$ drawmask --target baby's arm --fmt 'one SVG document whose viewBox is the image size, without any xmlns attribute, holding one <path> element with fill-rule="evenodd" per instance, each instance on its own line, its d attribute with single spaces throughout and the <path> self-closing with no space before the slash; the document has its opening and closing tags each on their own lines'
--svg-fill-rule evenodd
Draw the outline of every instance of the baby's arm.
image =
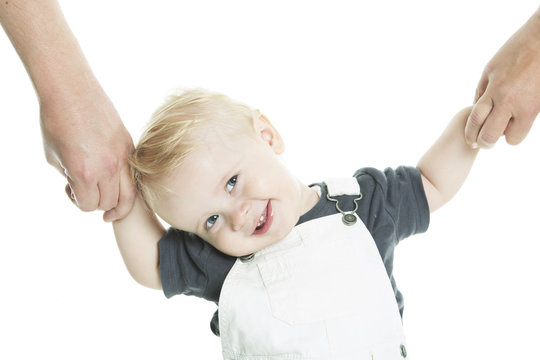
<svg viewBox="0 0 540 360">
<path fill-rule="evenodd" d="M 128 215 L 124 219 L 113 222 L 113 227 L 117 243 L 127 268 L 132 277 L 139 283 L 145 286 L 156 289 L 161 289 L 161 284 L 159 268 L 159 253 L 158 242 L 166 231 L 153 213 L 147 211 L 141 198 L 137 197 L 134 207 Z"/>
<path fill-rule="evenodd" d="M 430 211 L 433 212 L 451 199 L 459 189 L 464 182 L 470 170 L 478 152 L 478 149 L 473 150 L 467 145 L 463 134 L 466 122 L 471 110 L 470 106 L 457 113 L 441 136 L 424 155 L 420 160 L 417 166 L 422 175 L 422 179 Z"/>
</svg>

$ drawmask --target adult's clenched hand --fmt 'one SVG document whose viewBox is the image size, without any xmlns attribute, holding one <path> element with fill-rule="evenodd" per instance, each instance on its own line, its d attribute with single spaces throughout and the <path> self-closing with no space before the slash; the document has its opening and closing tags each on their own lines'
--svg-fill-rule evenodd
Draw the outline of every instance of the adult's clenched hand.
<svg viewBox="0 0 540 360">
<path fill-rule="evenodd" d="M 100 209 L 105 211 L 104 220 L 111 221 L 120 219 L 128 214 L 134 203 L 136 192 L 131 180 L 126 160 L 133 148 L 132 140 L 111 102 L 94 76 L 87 61 L 56 0 L 26 1 L 0 1 L 0 21 L 25 66 L 35 88 L 40 103 L 41 125 L 47 161 L 65 175 L 69 184 L 67 188 L 69 196 L 82 210 L 89 211 Z"/>
<path fill-rule="evenodd" d="M 536 117 L 540 111 L 540 10 L 538 10 L 499 50 L 486 66 L 477 88 L 474 106 L 466 124 L 465 135 L 467 143 L 474 147 L 488 148 L 494 145 L 503 134 L 508 143 L 514 145 L 519 144 L 527 135 Z"/>
<path fill-rule="evenodd" d="M 133 149 L 133 142 L 109 99 L 98 84 L 92 84 L 89 89 L 79 89 L 75 92 L 41 105 L 41 125 L 45 152 L 47 161 L 65 175 L 69 184 L 66 189 L 74 202 L 82 211 L 104 210 L 104 220 L 109 221 L 120 219 L 127 215 L 132 208 L 135 197 L 135 190 L 130 177 L 127 158 Z"/>
</svg>

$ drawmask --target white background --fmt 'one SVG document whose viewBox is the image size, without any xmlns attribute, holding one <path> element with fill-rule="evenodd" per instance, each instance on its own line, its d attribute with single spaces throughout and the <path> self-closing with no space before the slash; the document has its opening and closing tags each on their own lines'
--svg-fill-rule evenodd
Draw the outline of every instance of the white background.
<svg viewBox="0 0 540 360">
<path fill-rule="evenodd" d="M 414 165 L 458 110 L 471 103 L 483 67 L 500 46 L 537 9 L 537 0 L 497 1 L 488 0 L 414 1 L 109 1 L 61 1 L 61 5 L 94 70 L 136 140 L 148 118 L 172 88 L 198 86 L 226 93 L 263 111 L 273 121 L 288 144 L 284 159 L 305 183 L 323 180 L 326 176 L 351 175 L 358 167 Z M 102 222 L 100 213 L 82 213 L 64 196 L 64 179 L 44 161 L 38 119 L 39 109 L 30 81 L 4 33 L 0 33 L 1 214 L 0 257 L 0 359 L 219 359 L 220 341 L 208 329 L 215 304 L 185 296 L 167 300 L 160 292 L 140 287 L 130 278 L 119 255 L 110 225 Z M 540 130 L 537 124 L 525 142 L 514 148 L 501 141 L 493 150 L 482 152 L 468 180 L 454 200 L 433 215 L 429 232 L 402 242 L 396 253 L 395 275 L 406 302 L 404 321 L 411 359 L 502 359 L 537 358 L 540 333 L 538 241 L 538 161 Z"/>
</svg>

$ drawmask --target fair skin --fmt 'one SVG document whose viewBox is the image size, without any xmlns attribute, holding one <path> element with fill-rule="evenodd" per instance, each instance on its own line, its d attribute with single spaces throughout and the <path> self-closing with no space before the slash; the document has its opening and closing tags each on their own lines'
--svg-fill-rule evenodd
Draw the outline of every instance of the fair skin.
<svg viewBox="0 0 540 360">
<path fill-rule="evenodd" d="M 26 68 L 38 96 L 44 149 L 47 161 L 65 177 L 68 183 L 66 191 L 75 204 L 83 211 L 104 210 L 104 220 L 110 221 L 122 218 L 130 212 L 136 197 L 136 191 L 130 179 L 127 158 L 133 148 L 133 143 L 116 110 L 93 74 L 79 45 L 64 18 L 57 1 L 48 0 L 36 1 L 9 0 L 0 2 L 0 21 Z"/>
<path fill-rule="evenodd" d="M 67 180 L 66 192 L 77 206 L 83 211 L 104 210 L 104 219 L 109 222 L 128 215 L 135 198 L 135 189 L 129 180 L 126 158 L 133 148 L 132 140 L 110 100 L 94 76 L 75 38 L 65 20 L 56 0 L 31 1 L 11 0 L 0 2 L 0 21 L 24 64 L 34 85 L 39 99 L 44 148 L 47 161 L 58 170 Z M 470 147 L 491 147 L 503 134 L 509 144 L 518 144 L 526 137 L 540 109 L 539 93 L 540 87 L 540 9 L 516 32 L 487 65 L 478 84 L 474 107 L 464 133 Z"/>
<path fill-rule="evenodd" d="M 110 100 L 94 76 L 74 36 L 66 22 L 56 0 L 33 1 L 12 0 L 0 2 L 0 21 L 23 62 L 34 85 L 39 99 L 44 148 L 47 161 L 67 179 L 66 193 L 82 211 L 104 210 L 104 220 L 111 221 L 122 218 L 129 213 L 136 197 L 135 190 L 129 179 L 126 159 L 133 147 L 132 141 Z M 477 88 L 474 107 L 465 127 L 465 137 L 469 146 L 487 148 L 493 146 L 503 134 L 509 144 L 518 144 L 526 137 L 540 109 L 539 93 L 540 87 L 540 8 L 506 43 L 486 66 Z"/>
<path fill-rule="evenodd" d="M 162 180 L 162 185 L 170 191 L 162 195 L 155 209 L 156 213 L 171 226 L 196 234 L 222 252 L 234 256 L 241 256 L 251 254 L 280 240 L 288 234 L 301 215 L 313 207 L 318 200 L 318 194 L 294 177 L 277 156 L 283 151 L 283 142 L 275 128 L 262 116 L 255 120 L 256 135 L 248 132 L 224 137 L 219 126 L 206 131 L 201 145 L 189 155 L 185 162 L 169 176 Z"/>
<path fill-rule="evenodd" d="M 283 143 L 276 130 L 263 116 L 255 123 L 255 135 L 240 134 L 235 136 L 224 136 L 219 130 L 207 132 L 201 140 L 204 144 L 188 155 L 186 161 L 170 175 L 163 178 L 161 184 L 168 189 L 157 202 L 156 212 L 172 226 L 195 233 L 221 251 L 234 256 L 250 254 L 277 242 L 287 235 L 301 216 L 316 204 L 319 195 L 296 179 L 282 163 L 279 156 L 283 150 Z M 450 200 L 463 183 L 471 168 L 477 153 L 467 145 L 462 135 L 471 108 L 467 108 L 457 114 L 440 137 L 421 159 L 418 164 L 430 210 L 434 211 Z M 135 280 L 148 287 L 160 289 L 158 242 L 165 232 L 153 213 L 147 212 L 141 199 L 137 199 L 134 209 L 125 219 L 113 223 L 116 238 L 128 270 Z"/>
<path fill-rule="evenodd" d="M 465 129 L 465 136 L 468 144 L 473 147 L 491 148 L 503 134 L 508 144 L 518 145 L 527 135 L 540 109 L 540 8 L 532 16 L 499 50 L 486 66 L 477 87 L 474 106 Z"/>
</svg>

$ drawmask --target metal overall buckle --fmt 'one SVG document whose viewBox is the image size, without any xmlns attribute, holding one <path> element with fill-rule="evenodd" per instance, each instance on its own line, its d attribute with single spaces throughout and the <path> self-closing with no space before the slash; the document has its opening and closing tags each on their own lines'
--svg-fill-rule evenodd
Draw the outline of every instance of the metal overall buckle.
<svg viewBox="0 0 540 360">
<path fill-rule="evenodd" d="M 335 205 L 338 212 L 342 214 L 342 221 L 345 225 L 350 226 L 354 225 L 357 221 L 357 217 L 355 214 L 359 206 L 357 202 L 358 201 L 362 199 L 362 193 L 359 193 L 358 197 L 353 200 L 355 205 L 355 206 L 354 210 L 350 211 L 344 211 L 339 207 L 339 203 L 337 199 L 331 198 L 328 192 L 326 196 L 328 198 L 327 199 L 336 203 Z"/>
</svg>

